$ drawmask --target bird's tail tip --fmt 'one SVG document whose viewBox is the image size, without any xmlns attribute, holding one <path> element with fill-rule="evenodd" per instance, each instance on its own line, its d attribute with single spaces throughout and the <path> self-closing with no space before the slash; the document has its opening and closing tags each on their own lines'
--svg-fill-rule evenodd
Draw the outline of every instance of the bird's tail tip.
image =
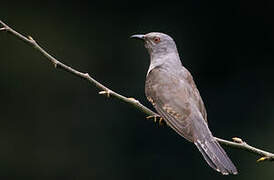
<svg viewBox="0 0 274 180">
<path fill-rule="evenodd" d="M 231 174 L 236 175 L 238 174 L 238 172 L 235 166 L 227 155 L 226 153 L 216 140 L 213 138 L 209 139 L 201 140 L 196 140 L 194 143 L 202 154 L 204 158 L 209 165 L 211 167 L 217 171 L 223 174 L 223 175 L 227 175 Z"/>
</svg>

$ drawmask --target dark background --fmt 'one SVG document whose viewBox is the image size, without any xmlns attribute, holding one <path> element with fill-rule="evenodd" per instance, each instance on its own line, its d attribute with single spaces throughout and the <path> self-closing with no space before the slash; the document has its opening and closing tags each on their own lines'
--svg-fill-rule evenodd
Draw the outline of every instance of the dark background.
<svg viewBox="0 0 274 180">
<path fill-rule="evenodd" d="M 274 24 L 273 17 L 274 5 L 273 1 L 207 1 L 195 0 L 174 3 L 170 1 L 160 2 L 144 1 L 109 1 L 74 2 L 66 1 L 53 2 L 43 1 L 32 2 L 24 1 L 2 1 L 0 8 L 0 19 L 23 34 L 30 35 L 46 50 L 62 62 L 90 75 L 112 89 L 128 97 L 134 97 L 148 107 L 152 108 L 145 98 L 144 91 L 144 82 L 149 63 L 149 57 L 141 42 L 130 40 L 129 36 L 136 33 L 145 33 L 153 31 L 165 32 L 174 38 L 184 64 L 193 75 L 207 108 L 210 127 L 215 136 L 227 139 L 236 136 L 241 137 L 250 144 L 274 152 L 274 98 L 273 94 L 274 88 Z M 51 63 L 36 51 L 11 35 L 0 32 L 0 175 L 6 179 L 44 179 L 58 179 L 62 178 L 79 180 L 84 179 L 183 179 L 246 179 L 253 180 L 274 178 L 274 164 L 270 162 L 256 163 L 257 156 L 244 151 L 228 147 L 224 147 L 239 170 L 239 176 L 223 177 L 207 166 L 197 149 L 167 127 L 162 127 L 145 118 L 143 113 L 117 100 L 98 95 L 98 90 L 87 82 L 66 72 L 54 69 Z"/>
</svg>

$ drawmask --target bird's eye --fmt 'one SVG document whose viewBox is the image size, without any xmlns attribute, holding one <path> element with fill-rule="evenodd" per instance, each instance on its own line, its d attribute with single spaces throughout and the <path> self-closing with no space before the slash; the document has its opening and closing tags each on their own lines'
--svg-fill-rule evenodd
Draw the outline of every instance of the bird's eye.
<svg viewBox="0 0 274 180">
<path fill-rule="evenodd" d="M 159 43 L 160 42 L 160 38 L 158 37 L 154 37 L 153 40 L 155 43 Z"/>
</svg>

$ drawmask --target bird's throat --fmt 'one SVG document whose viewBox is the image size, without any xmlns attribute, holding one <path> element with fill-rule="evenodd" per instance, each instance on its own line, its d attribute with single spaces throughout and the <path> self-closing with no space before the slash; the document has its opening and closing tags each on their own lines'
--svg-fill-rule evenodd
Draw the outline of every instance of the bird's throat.
<svg viewBox="0 0 274 180">
<path fill-rule="evenodd" d="M 150 54 L 150 65 L 147 74 L 147 76 L 149 72 L 156 67 L 160 66 L 166 69 L 175 70 L 176 68 L 180 68 L 182 65 L 181 61 L 180 60 L 178 53 L 167 53 L 169 54 L 153 56 L 153 54 Z"/>
</svg>

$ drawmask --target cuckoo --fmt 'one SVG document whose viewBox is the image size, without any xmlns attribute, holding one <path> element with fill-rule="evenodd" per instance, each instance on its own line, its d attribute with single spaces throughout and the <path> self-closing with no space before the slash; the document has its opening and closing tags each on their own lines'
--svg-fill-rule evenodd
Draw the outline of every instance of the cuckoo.
<svg viewBox="0 0 274 180">
<path fill-rule="evenodd" d="M 145 93 L 148 99 L 161 117 L 162 117 L 168 126 L 169 126 L 180 135 L 189 141 L 195 144 L 210 167 L 224 175 L 233 174 L 237 174 L 237 169 L 229 158 L 226 153 L 213 136 L 208 126 L 206 110 L 202 99 L 190 72 L 182 65 L 174 40 L 169 36 L 163 33 L 156 32 L 152 32 L 147 34 L 140 34 L 132 35 L 131 38 L 135 38 L 143 40 L 146 48 L 150 56 L 150 65 L 147 73 L 145 85 Z"/>
</svg>

